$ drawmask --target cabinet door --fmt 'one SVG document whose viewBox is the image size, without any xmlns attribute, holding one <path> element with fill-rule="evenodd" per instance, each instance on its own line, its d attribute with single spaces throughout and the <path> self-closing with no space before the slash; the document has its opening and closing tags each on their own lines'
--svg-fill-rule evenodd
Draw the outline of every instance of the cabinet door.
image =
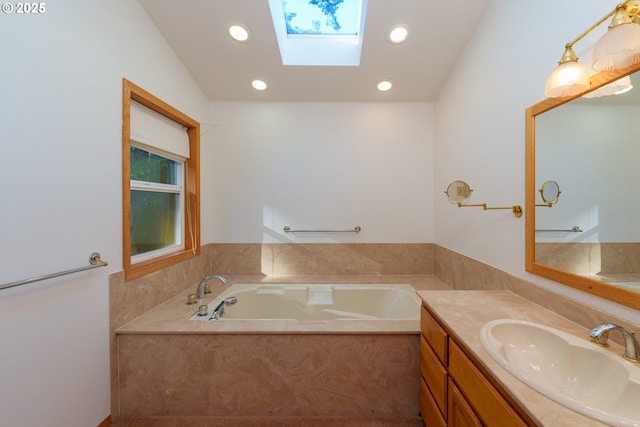
<svg viewBox="0 0 640 427">
<path fill-rule="evenodd" d="M 489 426 L 506 426 L 515 427 L 519 426 L 523 427 L 527 425 L 522 419 L 467 357 L 454 341 L 449 342 L 449 371 L 450 375 L 465 399 L 484 423 Z"/>
<path fill-rule="evenodd" d="M 422 416 L 427 427 L 447 427 L 447 424 L 431 393 L 423 379 L 420 380 L 420 408 Z"/>
<path fill-rule="evenodd" d="M 448 400 L 448 427 L 482 427 L 482 424 L 464 398 L 453 382 L 449 379 Z"/>
</svg>

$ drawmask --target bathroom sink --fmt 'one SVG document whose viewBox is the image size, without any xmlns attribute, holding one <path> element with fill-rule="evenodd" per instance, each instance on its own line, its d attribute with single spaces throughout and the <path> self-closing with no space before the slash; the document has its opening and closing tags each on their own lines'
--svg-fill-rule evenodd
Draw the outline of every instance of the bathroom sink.
<svg viewBox="0 0 640 427">
<path fill-rule="evenodd" d="M 527 385 L 556 402 L 582 414 L 615 426 L 640 426 L 640 367 L 611 352 L 588 341 L 562 331 L 531 322 L 507 319 L 490 321 L 482 327 L 479 334 L 480 341 L 487 352 L 505 369 Z"/>
</svg>

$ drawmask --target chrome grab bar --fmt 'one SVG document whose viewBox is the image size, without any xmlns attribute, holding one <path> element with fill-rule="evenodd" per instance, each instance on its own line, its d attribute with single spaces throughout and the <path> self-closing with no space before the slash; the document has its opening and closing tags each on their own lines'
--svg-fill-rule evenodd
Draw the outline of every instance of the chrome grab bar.
<svg viewBox="0 0 640 427">
<path fill-rule="evenodd" d="M 573 229 L 564 230 L 560 229 L 537 229 L 534 231 L 539 232 L 583 232 L 583 231 L 579 226 L 575 226 L 571 228 Z"/>
<path fill-rule="evenodd" d="M 353 228 L 355 229 L 343 230 L 304 230 L 292 229 L 288 226 L 285 226 L 283 230 L 284 230 L 285 233 L 349 233 L 353 232 L 354 233 L 358 233 L 362 230 L 360 226 L 357 226 Z"/>
<path fill-rule="evenodd" d="M 23 285 L 35 282 L 49 279 L 57 277 L 87 270 L 100 267 L 107 266 L 108 262 L 101 259 L 99 252 L 92 252 L 89 256 L 89 266 L 81 267 L 60 272 L 31 278 L 13 282 L 0 285 L 0 290 Z"/>
</svg>

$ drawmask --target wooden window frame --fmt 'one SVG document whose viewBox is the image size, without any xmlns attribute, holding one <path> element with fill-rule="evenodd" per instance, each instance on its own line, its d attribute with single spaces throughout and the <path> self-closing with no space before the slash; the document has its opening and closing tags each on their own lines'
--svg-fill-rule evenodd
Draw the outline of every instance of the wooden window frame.
<svg viewBox="0 0 640 427">
<path fill-rule="evenodd" d="M 123 79 L 123 96 L 122 155 L 123 223 L 123 267 L 126 281 L 134 279 L 189 259 L 200 254 L 200 124 L 175 108 L 126 79 Z M 185 161 L 184 174 L 185 214 L 183 220 L 185 249 L 132 264 L 131 259 L 131 232 L 130 165 L 130 106 L 132 100 L 137 102 L 186 128 L 189 141 L 189 159 Z"/>
</svg>

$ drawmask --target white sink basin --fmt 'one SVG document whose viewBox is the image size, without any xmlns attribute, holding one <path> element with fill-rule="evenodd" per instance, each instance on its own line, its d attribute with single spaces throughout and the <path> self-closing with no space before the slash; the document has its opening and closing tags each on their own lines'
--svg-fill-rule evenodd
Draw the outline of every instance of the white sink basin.
<svg viewBox="0 0 640 427">
<path fill-rule="evenodd" d="M 489 321 L 480 331 L 479 338 L 486 351 L 504 368 L 527 385 L 553 400 L 580 413 L 615 426 L 640 426 L 640 367 L 605 349 L 597 346 L 586 339 L 582 339 L 567 333 L 535 323 L 508 319 Z"/>
</svg>

